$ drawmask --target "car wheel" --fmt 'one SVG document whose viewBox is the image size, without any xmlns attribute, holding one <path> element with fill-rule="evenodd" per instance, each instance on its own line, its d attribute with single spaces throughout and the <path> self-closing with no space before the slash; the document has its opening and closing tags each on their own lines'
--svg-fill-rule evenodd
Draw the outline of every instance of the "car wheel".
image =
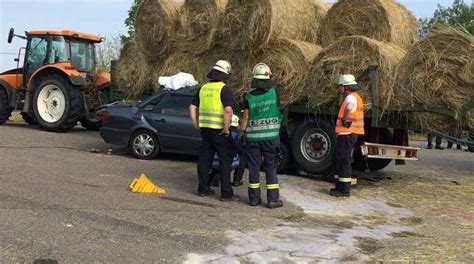
<svg viewBox="0 0 474 264">
<path fill-rule="evenodd" d="M 139 159 L 151 160 L 155 158 L 159 152 L 159 144 L 157 138 L 152 131 L 144 130 L 139 130 L 133 134 L 130 140 L 129 145 L 129 150 L 133 156 Z"/>
</svg>

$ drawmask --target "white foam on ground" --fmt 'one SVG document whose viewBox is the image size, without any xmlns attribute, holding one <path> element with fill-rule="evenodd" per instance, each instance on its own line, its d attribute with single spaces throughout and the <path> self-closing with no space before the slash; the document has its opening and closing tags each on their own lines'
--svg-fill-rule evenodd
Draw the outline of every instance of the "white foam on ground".
<svg viewBox="0 0 474 264">
<path fill-rule="evenodd" d="M 207 255 L 187 254 L 185 263 L 256 263 L 286 262 L 293 263 L 309 263 L 313 262 L 330 263 L 337 263 L 350 256 L 351 260 L 362 261 L 370 261 L 369 257 L 361 253 L 357 247 L 357 237 L 365 237 L 379 240 L 389 238 L 390 233 L 411 230 L 407 227 L 395 224 L 373 225 L 364 221 L 352 221 L 353 227 L 343 227 L 322 224 L 315 227 L 307 228 L 294 226 L 290 223 L 272 228 L 255 230 L 248 232 L 229 230 L 226 234 L 230 241 L 223 254 L 211 254 Z M 354 197 L 338 199 L 330 197 L 325 197 L 320 193 L 315 192 L 309 193 L 298 187 L 285 184 L 280 190 L 282 198 L 301 207 L 305 213 L 312 215 L 323 215 L 342 216 L 347 220 L 349 215 L 368 215 L 374 213 L 382 214 L 389 218 L 398 218 L 410 215 L 410 211 L 400 208 L 395 208 L 388 205 L 382 200 L 358 198 Z"/>
</svg>

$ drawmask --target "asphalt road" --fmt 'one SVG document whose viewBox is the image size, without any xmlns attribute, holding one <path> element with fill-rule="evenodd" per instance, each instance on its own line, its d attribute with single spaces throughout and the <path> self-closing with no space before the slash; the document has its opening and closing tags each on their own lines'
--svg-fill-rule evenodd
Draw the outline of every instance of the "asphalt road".
<svg viewBox="0 0 474 264">
<path fill-rule="evenodd" d="M 37 260 L 56 260 L 60 262 L 99 262 L 116 263 L 159 262 L 164 263 L 214 261 L 226 263 L 226 257 L 232 255 L 229 261 L 259 262 L 264 260 L 269 249 L 252 252 L 252 242 L 240 244 L 239 240 L 252 239 L 284 227 L 287 233 L 291 228 L 298 228 L 293 240 L 286 238 L 281 244 L 308 244 L 307 241 L 298 241 L 303 228 L 313 227 L 310 232 L 317 232 L 330 224 L 321 220 L 322 226 L 314 227 L 316 214 L 328 208 L 307 209 L 325 198 L 330 184 L 313 179 L 291 176 L 280 176 L 284 186 L 296 186 L 281 193 L 286 206 L 272 211 L 263 206 L 251 207 L 247 205 L 246 186 L 235 188 L 235 192 L 243 198 L 241 202 L 222 203 L 218 196 L 201 198 L 196 195 L 196 158 L 176 155 L 161 155 L 157 160 L 143 161 L 135 159 L 116 147 L 103 142 L 98 132 L 90 132 L 78 127 L 68 133 L 48 133 L 20 123 L 9 123 L 0 127 L 0 233 L 0 262 L 31 262 Z M 456 150 L 434 151 L 421 151 L 422 161 L 404 167 L 392 166 L 387 173 L 413 174 L 427 168 L 446 172 L 446 176 L 455 179 L 456 175 L 474 176 L 474 154 Z M 127 189 L 131 181 L 144 172 L 151 180 L 168 191 L 166 195 L 134 194 Z M 348 256 L 343 254 L 335 256 L 297 255 L 292 251 L 282 257 L 276 253 L 268 257 L 273 260 L 287 262 L 336 261 Z M 369 184 L 359 192 L 380 191 L 377 185 Z M 367 251 L 363 258 L 358 258 L 360 247 L 355 247 L 352 260 L 366 260 Z M 251 247 L 245 253 L 247 257 L 239 255 L 245 245 Z M 304 203 L 308 199 L 317 199 L 311 206 Z M 340 231 L 325 236 L 332 238 Z M 113 149 L 113 154 L 107 154 L 108 149 Z M 337 206 L 328 210 L 337 211 Z M 269 245 L 273 249 L 279 246 Z M 92 149 L 100 151 L 95 154 Z"/>
</svg>

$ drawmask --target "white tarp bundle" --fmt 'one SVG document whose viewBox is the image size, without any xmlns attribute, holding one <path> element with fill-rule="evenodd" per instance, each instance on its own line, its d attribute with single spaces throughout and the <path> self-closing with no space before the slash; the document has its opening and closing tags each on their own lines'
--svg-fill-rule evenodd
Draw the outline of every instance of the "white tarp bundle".
<svg viewBox="0 0 474 264">
<path fill-rule="evenodd" d="M 184 87 L 189 86 L 193 86 L 198 84 L 193 75 L 187 73 L 179 72 L 178 74 L 171 76 L 160 76 L 158 80 L 159 84 L 167 89 L 177 90 Z"/>
</svg>

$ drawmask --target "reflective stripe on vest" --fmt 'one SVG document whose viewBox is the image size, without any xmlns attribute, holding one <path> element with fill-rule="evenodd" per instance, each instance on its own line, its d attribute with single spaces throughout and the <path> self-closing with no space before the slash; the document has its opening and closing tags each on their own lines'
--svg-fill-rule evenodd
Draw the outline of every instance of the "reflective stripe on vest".
<svg viewBox="0 0 474 264">
<path fill-rule="evenodd" d="M 352 179 L 353 178 L 339 178 L 338 181 L 344 183 L 351 183 Z"/>
<path fill-rule="evenodd" d="M 278 107 L 277 94 L 275 88 L 270 88 L 267 92 L 257 95 L 248 94 L 246 97 L 249 105 L 249 116 L 248 127 L 246 128 L 248 141 L 259 141 L 274 140 L 279 138 L 279 134 L 281 123 L 281 114 Z"/>
<path fill-rule="evenodd" d="M 223 129 L 224 125 L 224 107 L 221 100 L 221 91 L 225 85 L 223 82 L 211 82 L 206 84 L 200 89 L 199 96 L 199 127 L 202 128 Z"/>
<path fill-rule="evenodd" d="M 348 128 L 344 127 L 343 124 L 344 111 L 346 108 L 346 104 L 345 99 L 343 102 L 339 110 L 338 117 L 336 124 L 335 132 L 338 134 L 341 133 L 352 133 L 360 135 L 365 135 L 364 124 L 364 111 L 362 98 L 360 96 L 357 92 L 353 92 L 348 95 L 353 95 L 357 101 L 357 108 L 354 113 L 350 113 L 348 117 L 347 116 L 348 121 L 352 121 L 352 125 Z"/>
</svg>

